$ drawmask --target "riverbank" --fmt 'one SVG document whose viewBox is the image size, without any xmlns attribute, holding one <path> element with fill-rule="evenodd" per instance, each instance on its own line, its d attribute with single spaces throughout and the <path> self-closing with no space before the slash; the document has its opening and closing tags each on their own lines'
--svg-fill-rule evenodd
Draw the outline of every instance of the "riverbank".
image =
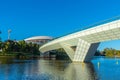
<svg viewBox="0 0 120 80">
<path fill-rule="evenodd" d="M 6 58 L 10 57 L 10 58 L 23 59 L 39 59 L 40 57 L 39 53 L 38 55 L 33 55 L 30 53 L 18 52 L 10 52 L 8 53 L 0 52 L 0 57 L 5 57 Z"/>
</svg>

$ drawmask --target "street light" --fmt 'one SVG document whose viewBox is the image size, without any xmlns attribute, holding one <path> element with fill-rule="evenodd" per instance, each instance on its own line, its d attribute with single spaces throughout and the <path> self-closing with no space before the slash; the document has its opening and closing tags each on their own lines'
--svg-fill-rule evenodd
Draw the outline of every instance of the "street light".
<svg viewBox="0 0 120 80">
<path fill-rule="evenodd" d="M 10 28 L 8 31 L 8 40 L 10 40 L 10 36 L 11 30 Z"/>
<path fill-rule="evenodd" d="M 0 35 L 2 33 L 0 30 Z M 0 42 L 1 40 L 1 35 L 0 37 Z"/>
</svg>

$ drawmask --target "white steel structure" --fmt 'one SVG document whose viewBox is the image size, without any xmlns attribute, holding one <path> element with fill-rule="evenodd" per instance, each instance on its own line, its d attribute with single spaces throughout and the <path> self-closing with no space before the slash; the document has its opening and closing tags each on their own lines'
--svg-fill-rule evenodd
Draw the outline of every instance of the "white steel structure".
<svg viewBox="0 0 120 80">
<path fill-rule="evenodd" d="M 40 45 L 48 42 L 52 40 L 54 38 L 47 36 L 35 36 L 25 39 L 24 40 L 28 43 L 29 43 L 32 42 L 30 43 L 40 44 Z"/>
<path fill-rule="evenodd" d="M 120 20 L 114 20 L 114 21 L 106 23 L 101 25 L 95 26 L 95 27 L 84 30 L 71 34 L 62 37 L 54 40 L 40 47 L 40 51 L 43 52 L 44 52 L 60 48 L 63 48 L 66 52 L 72 61 L 86 62 L 90 61 L 95 52 L 98 47 L 100 42 L 112 40 L 116 40 L 120 39 Z M 74 50 L 73 51 L 72 46 L 76 46 L 76 50 Z"/>
</svg>

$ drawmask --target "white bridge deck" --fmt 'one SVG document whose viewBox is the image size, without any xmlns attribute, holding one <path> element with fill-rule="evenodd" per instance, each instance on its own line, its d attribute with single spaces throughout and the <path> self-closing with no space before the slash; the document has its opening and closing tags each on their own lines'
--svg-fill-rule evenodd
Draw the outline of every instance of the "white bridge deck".
<svg viewBox="0 0 120 80">
<path fill-rule="evenodd" d="M 90 61 L 96 50 L 99 45 L 100 42 L 112 40 L 116 40 L 120 39 L 120 20 L 117 20 L 110 22 L 100 25 L 84 30 L 70 34 L 54 40 L 45 44 L 44 45 L 40 47 L 40 51 L 43 52 L 44 52 L 56 49 L 63 48 L 66 52 L 72 61 L 78 61 L 83 62 Z M 76 46 L 76 50 L 75 51 L 70 47 L 72 46 Z"/>
</svg>

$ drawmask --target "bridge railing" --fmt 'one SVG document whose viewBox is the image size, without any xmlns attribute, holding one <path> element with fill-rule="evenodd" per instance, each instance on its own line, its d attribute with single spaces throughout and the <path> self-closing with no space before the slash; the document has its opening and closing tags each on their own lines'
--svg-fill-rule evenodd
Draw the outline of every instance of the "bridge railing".
<svg viewBox="0 0 120 80">
<path fill-rule="evenodd" d="M 120 19 L 120 15 L 118 16 L 104 20 L 90 25 L 84 27 L 79 30 L 72 32 L 66 34 L 53 39 L 54 40 L 50 40 L 53 41 L 62 37 L 64 37 L 69 34 L 69 35 L 74 33 L 77 32 L 90 28 L 98 26 L 102 24 L 104 24 L 110 22 L 115 21 Z M 48 43 L 49 43 L 49 42 L 48 41 Z"/>
<path fill-rule="evenodd" d="M 72 32 L 66 34 L 58 37 L 54 39 L 58 39 L 59 38 L 67 35 L 70 34 L 84 30 L 90 28 L 103 24 L 117 20 L 119 20 L 120 19 L 120 15 L 115 17 L 114 17 L 104 20 L 100 21 L 90 25 L 83 27 L 79 30 Z"/>
</svg>

